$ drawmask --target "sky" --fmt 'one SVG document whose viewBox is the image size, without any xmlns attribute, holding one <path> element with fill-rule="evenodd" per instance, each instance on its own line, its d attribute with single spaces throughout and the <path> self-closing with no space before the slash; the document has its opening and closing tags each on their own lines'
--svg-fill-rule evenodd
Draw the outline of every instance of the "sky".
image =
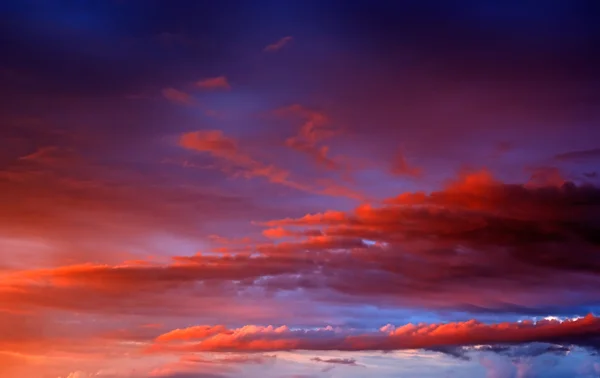
<svg viewBox="0 0 600 378">
<path fill-rule="evenodd" d="M 0 376 L 13 378 L 527 378 L 600 377 L 600 27 L 600 2 L 589 0 L 409 0 L 399 1 L 269 0 L 203 1 L 181 0 L 5 0 L 0 7 Z"/>
</svg>

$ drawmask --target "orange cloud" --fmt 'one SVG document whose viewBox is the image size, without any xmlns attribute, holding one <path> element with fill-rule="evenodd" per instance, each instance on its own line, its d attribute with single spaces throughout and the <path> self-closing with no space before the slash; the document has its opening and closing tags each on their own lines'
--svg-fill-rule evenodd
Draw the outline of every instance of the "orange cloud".
<svg viewBox="0 0 600 378">
<path fill-rule="evenodd" d="M 271 228 L 263 230 L 262 233 L 265 237 L 267 237 L 271 239 L 277 239 L 292 236 L 295 234 L 290 230 L 284 229 L 280 227 L 276 227 L 278 228 Z"/>
<path fill-rule="evenodd" d="M 227 329 L 217 334 L 203 335 L 194 341 L 184 338 L 178 340 L 170 339 L 171 343 L 164 343 L 157 341 L 149 350 L 153 352 L 169 351 L 238 352 L 268 352 L 302 350 L 326 351 L 330 350 L 343 351 L 378 350 L 384 351 L 414 349 L 435 348 L 451 346 L 466 346 L 539 342 L 575 344 L 583 346 L 593 346 L 600 333 L 600 319 L 590 314 L 583 318 L 561 321 L 557 320 L 527 321 L 512 323 L 485 324 L 474 320 L 463 322 L 436 324 L 411 324 L 395 327 L 389 325 L 376 332 L 336 329 L 330 327 L 308 330 L 291 329 L 286 326 L 279 327 L 250 325 L 234 329 Z"/>
<path fill-rule="evenodd" d="M 238 314 L 233 308 L 246 307 L 245 314 L 252 316 L 251 312 L 252 304 L 238 301 L 233 305 L 229 298 L 237 291 L 231 281 L 244 281 L 250 286 L 254 280 L 265 275 L 278 275 L 285 271 L 295 272 L 299 265 L 292 259 L 278 258 L 265 264 L 263 258 L 237 257 L 226 257 L 220 258 L 195 256 L 186 260 L 181 259 L 170 265 L 131 265 L 117 266 L 89 264 L 48 269 L 17 271 L 3 274 L 0 279 L 0 304 L 12 311 L 38 311 L 43 308 L 96 313 L 126 313 L 146 314 L 156 312 L 173 314 L 197 311 L 204 306 L 213 306 L 212 314 L 219 313 Z M 242 258 L 248 264 L 240 264 Z"/>
<path fill-rule="evenodd" d="M 186 340 L 201 339 L 222 333 L 226 331 L 226 328 L 223 326 L 196 326 L 183 329 L 177 329 L 161 335 L 155 340 L 162 342 L 176 340 Z"/>
<path fill-rule="evenodd" d="M 217 76 L 219 77 L 208 78 L 197 81 L 195 85 L 199 88 L 211 90 L 216 89 L 230 89 L 231 87 L 226 77 L 224 76 Z"/>
<path fill-rule="evenodd" d="M 277 42 L 267 45 L 264 49 L 265 52 L 273 52 L 277 51 L 281 49 L 290 43 L 293 39 L 294 38 L 290 36 L 286 36 L 277 41 Z"/>
</svg>

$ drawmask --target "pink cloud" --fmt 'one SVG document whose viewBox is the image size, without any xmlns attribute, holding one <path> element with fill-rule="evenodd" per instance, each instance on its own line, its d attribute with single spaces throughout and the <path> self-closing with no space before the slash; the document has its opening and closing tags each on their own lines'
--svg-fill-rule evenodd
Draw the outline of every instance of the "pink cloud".
<svg viewBox="0 0 600 378">
<path fill-rule="evenodd" d="M 164 98 L 174 103 L 186 105 L 192 105 L 194 102 L 193 98 L 187 93 L 183 91 L 172 88 L 166 88 L 162 90 L 162 94 Z"/>
<path fill-rule="evenodd" d="M 268 45 L 264 49 L 265 52 L 274 52 L 280 50 L 287 45 L 292 42 L 293 38 L 293 37 L 289 36 L 286 36 L 273 43 Z"/>
<path fill-rule="evenodd" d="M 218 89 L 230 89 L 231 87 L 228 80 L 225 76 L 219 76 L 215 77 L 203 79 L 196 82 L 195 85 L 199 88 L 211 90 Z"/>
</svg>

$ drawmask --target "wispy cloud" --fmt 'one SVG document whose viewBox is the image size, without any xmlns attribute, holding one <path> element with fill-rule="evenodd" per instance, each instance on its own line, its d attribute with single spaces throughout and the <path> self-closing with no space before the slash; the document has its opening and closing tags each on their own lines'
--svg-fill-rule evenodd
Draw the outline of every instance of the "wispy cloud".
<svg viewBox="0 0 600 378">
<path fill-rule="evenodd" d="M 267 45 L 264 49 L 264 51 L 269 52 L 274 52 L 279 50 L 283 48 L 287 45 L 292 42 L 293 38 L 292 36 L 286 36 L 271 44 Z"/>
<path fill-rule="evenodd" d="M 288 138 L 285 143 L 289 147 L 295 150 L 306 154 L 312 158 L 316 163 L 327 168 L 331 169 L 339 167 L 338 163 L 328 156 L 329 152 L 329 146 L 322 144 L 323 141 L 339 133 L 339 131 L 330 127 L 330 120 L 324 113 L 308 109 L 300 105 L 296 104 L 291 106 L 277 110 L 276 114 L 286 116 L 290 116 L 303 120 L 303 123 L 298 131 L 297 135 Z"/>
<path fill-rule="evenodd" d="M 207 78 L 199 80 L 194 84 L 199 88 L 206 89 L 208 90 L 223 89 L 227 90 L 231 88 L 231 86 L 228 81 L 228 79 L 224 76 L 219 76 L 217 77 Z"/>
<path fill-rule="evenodd" d="M 174 103 L 185 105 L 193 105 L 194 101 L 193 97 L 189 94 L 183 91 L 173 88 L 169 87 L 162 90 L 162 94 L 164 98 Z"/>
<path fill-rule="evenodd" d="M 239 176 L 247 178 L 261 177 L 265 178 L 270 182 L 278 184 L 302 191 L 324 195 L 354 198 L 360 198 L 360 194 L 347 188 L 329 183 L 313 184 L 293 179 L 290 171 L 271 164 L 264 163 L 256 159 L 242 149 L 237 140 L 227 136 L 219 130 L 202 130 L 183 134 L 180 138 L 179 144 L 186 149 L 208 153 L 216 158 L 220 159 L 223 164 L 222 169 L 233 176 Z"/>
<path fill-rule="evenodd" d="M 183 134 L 180 139 L 180 145 L 187 149 L 208 153 L 222 160 L 226 165 L 224 169 L 229 169 L 238 170 L 239 174 L 247 178 L 256 177 L 264 177 L 273 183 L 277 183 L 294 187 L 299 186 L 289 180 L 290 172 L 271 165 L 264 164 L 256 160 L 246 153 L 241 150 L 237 141 L 232 138 L 225 136 L 220 130 L 202 130 Z"/>
</svg>

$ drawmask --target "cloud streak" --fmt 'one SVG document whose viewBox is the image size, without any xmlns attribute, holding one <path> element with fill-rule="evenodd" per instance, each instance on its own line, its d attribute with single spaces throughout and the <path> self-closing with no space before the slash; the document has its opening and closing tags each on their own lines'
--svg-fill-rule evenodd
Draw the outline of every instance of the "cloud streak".
<svg viewBox="0 0 600 378">
<path fill-rule="evenodd" d="M 174 103 L 184 105 L 193 105 L 194 101 L 193 97 L 189 94 L 183 91 L 170 87 L 162 90 L 162 94 L 164 98 Z"/>
<path fill-rule="evenodd" d="M 283 326 L 278 327 L 268 326 L 245 326 L 240 328 L 223 330 L 216 334 L 203 336 L 192 342 L 184 338 L 185 343 L 167 344 L 157 341 L 149 350 L 153 352 L 169 350 L 178 351 L 242 352 L 268 352 L 301 350 L 324 351 L 355 351 L 376 350 L 383 351 L 404 350 L 453 346 L 469 346 L 493 344 L 518 344 L 536 342 L 578 344 L 584 346 L 597 345 L 600 334 L 600 319 L 590 314 L 580 319 L 560 321 L 556 320 L 528 321 L 513 323 L 486 324 L 473 320 L 462 322 L 439 324 L 409 324 L 401 326 L 388 325 L 375 332 L 346 331 L 329 327 L 315 330 L 298 330 Z M 354 364 L 349 360 L 331 360 L 323 362 L 347 364 Z"/>
<path fill-rule="evenodd" d="M 292 36 L 286 36 L 271 44 L 267 45 L 264 49 L 265 52 L 275 52 L 280 50 L 292 42 L 293 38 Z"/>
<path fill-rule="evenodd" d="M 213 90 L 222 89 L 226 90 L 231 89 L 231 85 L 229 84 L 228 79 L 224 76 L 219 76 L 217 77 L 207 78 L 199 80 L 194 84 L 199 88 L 209 90 Z"/>
<path fill-rule="evenodd" d="M 290 171 L 271 164 L 267 164 L 259 161 L 243 151 L 236 140 L 227 136 L 219 130 L 201 130 L 182 134 L 179 140 L 180 146 L 186 149 L 210 154 L 223 162 L 222 170 L 234 176 L 240 176 L 246 178 L 262 177 L 273 183 L 289 187 L 301 191 L 318 194 L 334 196 L 344 196 L 357 199 L 362 198 L 360 194 L 350 189 L 327 183 L 319 185 L 310 184 L 292 179 Z"/>
</svg>

